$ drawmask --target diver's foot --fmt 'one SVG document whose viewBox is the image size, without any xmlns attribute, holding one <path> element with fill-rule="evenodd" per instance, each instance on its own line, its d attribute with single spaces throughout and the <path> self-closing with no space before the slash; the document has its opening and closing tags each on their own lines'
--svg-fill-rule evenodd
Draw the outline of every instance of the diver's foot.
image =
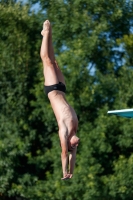
<svg viewBox="0 0 133 200">
<path fill-rule="evenodd" d="M 49 20 L 46 20 L 43 24 L 43 30 L 41 31 L 41 35 L 45 36 L 44 35 L 45 33 L 49 34 L 50 28 L 50 24 Z"/>
</svg>

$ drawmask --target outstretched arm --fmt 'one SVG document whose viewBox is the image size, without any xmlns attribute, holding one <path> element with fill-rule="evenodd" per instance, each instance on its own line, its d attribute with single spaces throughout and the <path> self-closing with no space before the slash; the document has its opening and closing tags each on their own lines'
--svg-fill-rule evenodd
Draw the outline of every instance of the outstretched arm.
<svg viewBox="0 0 133 200">
<path fill-rule="evenodd" d="M 67 136 L 61 132 L 59 130 L 60 144 L 62 149 L 61 156 L 62 166 L 63 176 L 62 180 L 66 179 L 67 178 L 68 170 L 68 153 L 67 140 Z"/>
<path fill-rule="evenodd" d="M 69 168 L 70 178 L 72 178 L 73 173 L 75 165 L 76 158 L 76 154 L 77 148 L 76 146 L 73 150 L 73 151 L 70 152 L 69 159 Z"/>
</svg>

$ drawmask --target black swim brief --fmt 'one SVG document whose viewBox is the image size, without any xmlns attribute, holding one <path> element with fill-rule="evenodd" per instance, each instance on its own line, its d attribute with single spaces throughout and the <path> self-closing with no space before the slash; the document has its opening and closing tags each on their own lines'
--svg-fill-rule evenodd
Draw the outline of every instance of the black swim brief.
<svg viewBox="0 0 133 200">
<path fill-rule="evenodd" d="M 48 86 L 44 86 L 45 93 L 48 95 L 48 93 L 54 90 L 58 90 L 64 92 L 65 94 L 66 90 L 66 86 L 61 82 L 57 83 L 59 84 L 56 84 Z"/>
</svg>

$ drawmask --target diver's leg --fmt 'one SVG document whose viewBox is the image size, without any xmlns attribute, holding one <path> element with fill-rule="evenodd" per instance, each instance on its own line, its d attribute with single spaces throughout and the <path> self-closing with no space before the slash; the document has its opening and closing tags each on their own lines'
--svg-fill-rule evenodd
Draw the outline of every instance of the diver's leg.
<svg viewBox="0 0 133 200">
<path fill-rule="evenodd" d="M 52 28 L 50 24 L 49 38 L 49 56 L 52 61 L 53 64 L 54 62 L 54 65 L 56 72 L 59 82 L 61 82 L 65 84 L 64 76 L 63 75 L 60 69 L 56 60 L 55 59 L 54 50 L 52 42 Z"/>
<path fill-rule="evenodd" d="M 53 64 L 54 63 L 55 65 L 55 59 L 54 50 L 52 42 L 52 28 L 50 23 L 49 36 L 49 56 Z"/>
<path fill-rule="evenodd" d="M 41 33 L 43 36 L 42 43 L 41 47 L 40 54 L 43 64 L 43 69 L 45 81 L 45 85 L 50 85 L 57 84 L 59 82 L 54 65 L 52 62 L 52 60 L 49 55 L 49 38 L 50 26 L 50 22 L 47 20 L 46 20 L 43 25 L 43 29 Z"/>
</svg>

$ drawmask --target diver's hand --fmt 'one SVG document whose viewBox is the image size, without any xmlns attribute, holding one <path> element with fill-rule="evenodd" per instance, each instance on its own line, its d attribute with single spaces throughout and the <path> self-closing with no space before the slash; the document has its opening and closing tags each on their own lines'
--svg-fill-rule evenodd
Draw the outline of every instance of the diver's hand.
<svg viewBox="0 0 133 200">
<path fill-rule="evenodd" d="M 73 174 L 70 174 L 69 172 L 69 178 L 72 178 Z"/>
<path fill-rule="evenodd" d="M 60 179 L 63 180 L 64 180 L 72 178 L 73 175 L 69 173 L 67 174 L 62 178 Z"/>
</svg>

